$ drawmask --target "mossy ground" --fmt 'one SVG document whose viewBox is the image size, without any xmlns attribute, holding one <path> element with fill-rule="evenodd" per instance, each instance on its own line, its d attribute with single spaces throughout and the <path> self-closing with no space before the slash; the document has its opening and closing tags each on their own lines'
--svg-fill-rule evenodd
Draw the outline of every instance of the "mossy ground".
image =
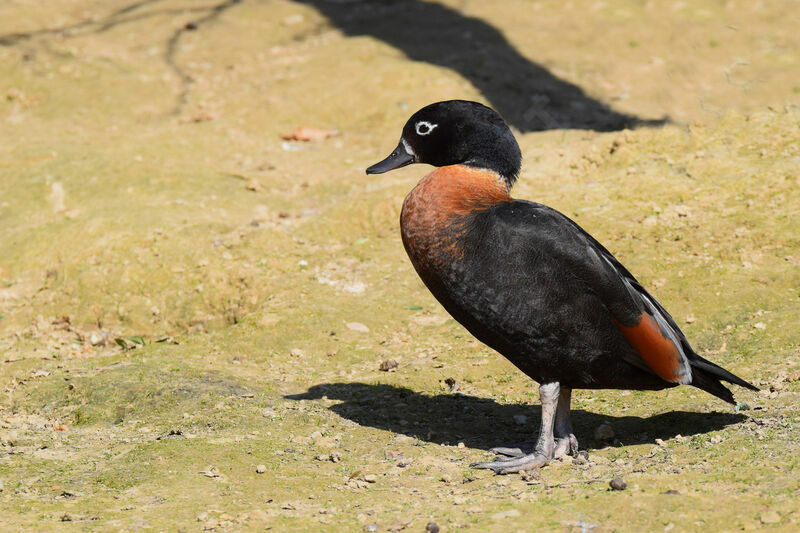
<svg viewBox="0 0 800 533">
<path fill-rule="evenodd" d="M 411 59 L 378 38 L 345 35 L 309 5 L 286 2 L 187 2 L 164 0 L 139 2 L 9 2 L 0 9 L 0 530 L 49 530 L 61 527 L 90 530 L 360 530 L 366 525 L 420 532 L 432 520 L 445 531 L 525 531 L 796 530 L 800 521 L 800 359 L 800 44 L 797 9 L 790 3 L 448 2 L 449 7 L 496 26 L 524 56 L 622 112 L 646 118 L 672 117 L 668 126 L 607 133 L 565 130 L 519 134 L 526 165 L 514 195 L 553 205 L 578 221 L 617 255 L 672 312 L 700 353 L 763 387 L 764 393 L 735 392 L 752 409 L 740 412 L 691 387 L 661 392 L 578 391 L 574 402 L 577 436 L 590 455 L 590 463 L 556 462 L 529 479 L 468 469 L 495 444 L 531 439 L 539 412 L 535 384 L 449 319 L 417 278 L 403 252 L 396 223 L 402 198 L 426 170 L 417 166 L 370 178 L 362 170 L 391 150 L 409 113 L 428 102 L 455 97 L 483 100 L 483 95 L 455 71 Z M 338 129 L 341 134 L 316 143 L 283 142 L 279 136 L 301 125 Z M 617 433 L 612 443 L 594 441 L 594 429 L 607 420 Z M 112 339 L 137 337 L 147 344 L 124 352 Z M 614 475 L 628 481 L 624 492 L 606 490 Z M 378 370 L 387 358 L 400 363 L 391 373 Z"/>
</svg>

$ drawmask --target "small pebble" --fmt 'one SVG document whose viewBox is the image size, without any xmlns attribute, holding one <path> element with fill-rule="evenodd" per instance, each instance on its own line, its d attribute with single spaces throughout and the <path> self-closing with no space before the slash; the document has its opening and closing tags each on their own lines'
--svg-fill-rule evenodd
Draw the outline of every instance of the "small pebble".
<svg viewBox="0 0 800 533">
<path fill-rule="evenodd" d="M 451 377 L 449 377 L 444 380 L 439 382 L 443 387 L 451 392 L 455 392 L 460 387 L 457 381 Z"/>
<path fill-rule="evenodd" d="M 363 478 L 365 482 L 371 483 L 375 483 L 377 480 L 377 476 L 374 474 L 365 474 Z"/>
<path fill-rule="evenodd" d="M 627 485 L 625 481 L 621 478 L 615 476 L 609 483 L 610 488 L 615 491 L 621 491 L 626 489 Z"/>
<path fill-rule="evenodd" d="M 299 24 L 303 22 L 306 18 L 301 14 L 294 14 L 289 16 L 282 20 L 282 24 L 288 26 Z"/>
<path fill-rule="evenodd" d="M 267 469 L 265 465 L 263 464 L 259 464 L 256 468 L 256 472 L 260 474 L 265 473 Z"/>
<path fill-rule="evenodd" d="M 393 359 L 389 359 L 384 361 L 380 363 L 379 370 L 382 371 L 387 372 L 397 368 L 399 365 L 397 361 Z"/>
<path fill-rule="evenodd" d="M 258 509 L 254 509 L 248 513 L 246 513 L 247 519 L 252 521 L 263 522 L 269 520 L 269 515 L 262 510 Z"/>
<path fill-rule="evenodd" d="M 334 452 L 330 454 L 330 461 L 334 463 L 336 463 L 340 462 L 342 457 L 340 453 L 336 452 Z"/>
<path fill-rule="evenodd" d="M 373 524 L 364 525 L 363 530 L 369 532 L 374 532 L 378 531 L 379 527 L 378 525 L 373 523 Z"/>
<path fill-rule="evenodd" d="M 426 533 L 439 533 L 440 529 L 439 527 L 436 523 L 431 521 L 432 522 L 428 522 L 425 529 Z"/>
<path fill-rule="evenodd" d="M 521 513 L 516 509 L 510 509 L 512 510 L 503 511 L 495 513 L 491 516 L 496 520 L 500 520 L 508 518 L 514 518 L 519 517 Z"/>
<path fill-rule="evenodd" d="M 588 454 L 585 450 L 583 451 L 579 451 L 575 456 L 573 459 L 573 464 L 582 465 L 587 464 L 588 462 Z"/>
</svg>

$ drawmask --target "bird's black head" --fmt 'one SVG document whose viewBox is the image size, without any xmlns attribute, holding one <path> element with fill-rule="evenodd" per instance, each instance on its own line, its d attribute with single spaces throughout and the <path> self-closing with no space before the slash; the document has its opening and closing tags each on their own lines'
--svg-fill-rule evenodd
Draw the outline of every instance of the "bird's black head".
<svg viewBox="0 0 800 533">
<path fill-rule="evenodd" d="M 405 125 L 397 148 L 384 160 L 368 168 L 366 174 L 378 174 L 413 163 L 423 163 L 439 166 L 458 164 L 497 171 L 511 186 L 519 174 L 521 162 L 521 152 L 512 132 L 497 112 L 479 103 L 460 100 L 452 100 L 431 104 L 414 113 Z"/>
</svg>

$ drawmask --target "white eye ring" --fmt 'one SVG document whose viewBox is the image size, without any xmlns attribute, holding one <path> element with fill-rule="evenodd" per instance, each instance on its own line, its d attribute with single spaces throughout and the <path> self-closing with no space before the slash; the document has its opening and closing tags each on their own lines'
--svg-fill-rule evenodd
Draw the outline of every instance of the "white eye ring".
<svg viewBox="0 0 800 533">
<path fill-rule="evenodd" d="M 438 125 L 425 121 L 420 121 L 415 124 L 415 130 L 418 135 L 423 136 L 430 134 Z"/>
</svg>

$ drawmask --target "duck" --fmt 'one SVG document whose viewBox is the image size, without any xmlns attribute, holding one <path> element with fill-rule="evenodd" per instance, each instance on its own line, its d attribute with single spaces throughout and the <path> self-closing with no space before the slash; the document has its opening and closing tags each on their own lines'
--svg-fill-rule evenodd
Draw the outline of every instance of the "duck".
<svg viewBox="0 0 800 533">
<path fill-rule="evenodd" d="M 403 201 L 400 219 L 401 238 L 411 263 L 426 287 L 450 315 L 480 341 L 508 359 L 517 368 L 540 385 L 541 417 L 538 437 L 534 446 L 499 446 L 490 450 L 499 456 L 492 461 L 473 463 L 472 467 L 506 474 L 539 468 L 560 457 L 579 453 L 570 418 L 571 394 L 576 389 L 660 390 L 689 384 L 732 404 L 735 397 L 722 381 L 756 391 L 757 387 L 697 354 L 671 315 L 600 242 L 563 213 L 540 203 L 512 198 L 509 192 L 519 176 L 523 154 L 511 130 L 499 114 L 481 103 L 463 100 L 448 100 L 427 105 L 413 114 L 404 125 L 398 145 L 388 157 L 366 169 L 367 174 L 379 174 L 418 163 L 437 167 L 419 181 Z"/>
</svg>

